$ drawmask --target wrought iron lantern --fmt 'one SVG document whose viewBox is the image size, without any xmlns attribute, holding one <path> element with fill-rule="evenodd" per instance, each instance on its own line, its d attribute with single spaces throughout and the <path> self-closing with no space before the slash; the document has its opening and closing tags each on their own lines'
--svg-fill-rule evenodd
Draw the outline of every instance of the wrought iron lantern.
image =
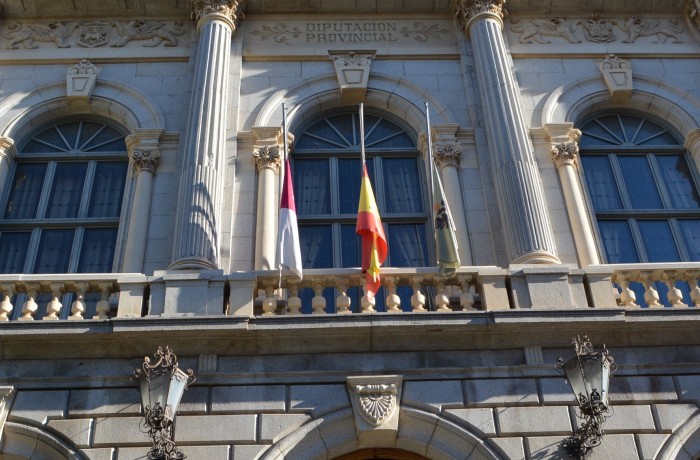
<svg viewBox="0 0 700 460">
<path fill-rule="evenodd" d="M 567 379 L 577 400 L 579 407 L 579 412 L 576 416 L 580 419 L 579 427 L 573 435 L 563 441 L 563 446 L 572 458 L 583 459 L 589 451 L 600 444 L 604 434 L 602 426 L 610 412 L 609 397 L 609 379 L 617 368 L 613 358 L 603 344 L 603 351 L 595 352 L 591 343 L 587 336 L 577 337 L 572 340 L 576 355 L 565 363 L 563 358 L 559 358 L 556 367 Z"/>
<path fill-rule="evenodd" d="M 177 449 L 174 441 L 175 423 L 175 416 L 183 393 L 195 380 L 192 369 L 184 371 L 179 368 L 176 356 L 170 348 L 166 346 L 164 351 L 160 346 L 155 353 L 153 361 L 146 355 L 141 368 L 135 370 L 134 378 L 139 381 L 144 418 L 142 422 L 144 428 L 153 443 L 152 447 L 147 456 L 148 460 L 178 460 L 185 459 L 186 455 Z"/>
</svg>

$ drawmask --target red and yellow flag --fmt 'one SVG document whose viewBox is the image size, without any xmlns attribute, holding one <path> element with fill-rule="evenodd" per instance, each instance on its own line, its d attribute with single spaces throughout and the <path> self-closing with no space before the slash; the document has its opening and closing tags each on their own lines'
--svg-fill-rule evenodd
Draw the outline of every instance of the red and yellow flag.
<svg viewBox="0 0 700 460">
<path fill-rule="evenodd" d="M 387 255 L 387 242 L 365 163 L 363 165 L 356 231 L 361 236 L 362 244 L 362 269 L 366 276 L 367 285 L 366 294 L 369 298 L 374 298 L 380 286 L 380 267 Z"/>
</svg>

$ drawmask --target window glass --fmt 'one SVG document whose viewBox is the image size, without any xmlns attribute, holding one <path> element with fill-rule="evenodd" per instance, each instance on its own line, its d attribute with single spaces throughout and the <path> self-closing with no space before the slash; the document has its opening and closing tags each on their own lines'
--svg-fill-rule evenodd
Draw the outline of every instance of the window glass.
<svg viewBox="0 0 700 460">
<path fill-rule="evenodd" d="M 648 261 L 651 262 L 671 262 L 680 260 L 679 253 L 675 245 L 669 222 L 665 220 L 638 220 L 638 224 Z"/>
<path fill-rule="evenodd" d="M 688 254 L 690 260 L 695 261 L 700 261 L 700 220 L 696 219 L 685 219 L 683 220 L 679 220 L 679 224 Z"/>
<path fill-rule="evenodd" d="M 114 244 L 116 240 L 117 230 L 113 228 L 99 228 L 95 229 L 86 229 L 84 233 L 80 259 L 77 271 L 81 273 L 105 273 L 111 271 L 112 264 L 114 253 Z"/>
<path fill-rule="evenodd" d="M 361 181 L 361 159 L 357 158 L 347 159 L 349 158 L 338 158 L 338 179 L 339 201 L 339 212 L 342 214 L 356 214 L 358 210 Z M 376 186 L 373 160 L 370 158 L 366 160 L 366 165 L 369 177 L 374 189 Z"/>
<path fill-rule="evenodd" d="M 329 214 L 331 209 L 330 178 L 329 161 L 325 159 L 304 159 L 296 161 L 294 165 L 293 182 L 295 189 L 295 203 L 298 215 Z"/>
<path fill-rule="evenodd" d="M 386 211 L 392 213 L 415 213 L 423 211 L 420 181 L 417 162 L 409 159 L 401 158 L 386 158 L 383 162 L 383 175 L 385 188 L 386 204 Z"/>
<path fill-rule="evenodd" d="M 95 178 L 90 196 L 90 203 L 88 213 L 88 217 L 118 217 L 122 199 L 127 169 L 127 162 L 98 162 L 96 167 Z"/>
<path fill-rule="evenodd" d="M 629 199 L 633 208 L 638 209 L 655 209 L 663 207 L 659 193 L 646 156 L 638 156 L 619 156 L 618 159 Z"/>
<path fill-rule="evenodd" d="M 46 214 L 46 218 L 74 218 L 78 216 L 79 208 L 83 190 L 87 168 L 87 162 L 77 163 L 70 163 L 66 162 L 57 164 L 49 197 L 49 202 Z"/>
<path fill-rule="evenodd" d="M 684 156 L 680 155 L 657 155 L 656 160 L 660 169 L 664 185 L 671 201 L 672 207 L 676 209 L 691 209 L 700 208 L 700 197 L 694 185 L 689 166 Z"/>
<path fill-rule="evenodd" d="M 0 258 L 0 273 L 5 274 L 15 274 L 24 272 L 24 263 L 30 239 L 31 232 L 19 232 L 5 231 L 0 234 L 0 254 L 3 254 Z"/>
<path fill-rule="evenodd" d="M 72 249 L 74 234 L 74 229 L 51 230 L 46 229 L 41 232 L 41 236 L 38 250 L 34 266 L 33 273 L 67 273 Z"/>
<path fill-rule="evenodd" d="M 11 187 L 10 195 L 5 210 L 4 219 L 30 219 L 35 218 L 40 198 L 47 166 L 46 164 L 22 163 L 17 166 Z"/>
<path fill-rule="evenodd" d="M 596 210 L 610 210 L 622 208 L 622 202 L 616 185 L 608 156 L 599 156 L 583 156 L 582 159 L 588 190 Z"/>
<path fill-rule="evenodd" d="M 302 254 L 303 266 L 307 268 L 329 268 L 333 266 L 333 245 L 332 230 L 330 225 L 304 225 L 299 227 L 300 233 L 300 249 Z"/>
<path fill-rule="evenodd" d="M 609 263 L 629 263 L 640 262 L 634 244 L 629 224 L 627 221 L 599 221 L 599 226 L 602 240 Z"/>
</svg>

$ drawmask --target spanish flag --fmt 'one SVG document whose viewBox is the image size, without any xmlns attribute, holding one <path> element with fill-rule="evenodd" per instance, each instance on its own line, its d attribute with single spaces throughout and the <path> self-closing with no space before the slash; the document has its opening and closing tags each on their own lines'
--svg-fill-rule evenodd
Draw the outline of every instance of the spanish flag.
<svg viewBox="0 0 700 460">
<path fill-rule="evenodd" d="M 366 294 L 368 298 L 374 298 L 380 286 L 380 267 L 387 255 L 387 243 L 376 202 L 368 174 L 366 164 L 363 163 L 359 205 L 356 229 L 356 233 L 361 236 L 362 244 L 362 269 L 366 276 L 367 285 Z"/>
</svg>

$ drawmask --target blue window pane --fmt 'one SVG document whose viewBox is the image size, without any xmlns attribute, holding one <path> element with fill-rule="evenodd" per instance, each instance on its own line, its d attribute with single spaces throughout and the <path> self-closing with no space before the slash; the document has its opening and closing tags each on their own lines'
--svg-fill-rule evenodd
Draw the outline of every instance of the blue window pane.
<svg viewBox="0 0 700 460">
<path fill-rule="evenodd" d="M 87 163 L 61 163 L 57 164 L 55 172 L 48 206 L 46 212 L 46 218 L 76 218 L 78 215 L 87 168 Z"/>
<path fill-rule="evenodd" d="M 673 239 L 669 222 L 665 220 L 655 220 L 651 221 L 643 220 L 639 220 L 638 225 L 647 256 L 648 262 L 671 262 L 680 260 L 679 254 Z"/>
<path fill-rule="evenodd" d="M 2 232 L 0 235 L 0 273 L 7 274 L 24 273 L 24 264 L 31 234 L 30 232 Z"/>
<path fill-rule="evenodd" d="M 299 229 L 300 245 L 301 254 L 304 268 L 329 268 L 333 267 L 333 242 L 331 229 L 331 225 L 300 225 Z"/>
<path fill-rule="evenodd" d="M 339 212 L 342 214 L 355 214 L 358 212 L 360 188 L 361 184 L 361 161 L 358 157 L 351 159 L 338 159 L 338 180 Z M 366 158 L 366 165 L 375 196 L 377 200 L 376 182 L 374 180 L 374 164 L 372 158 Z"/>
<path fill-rule="evenodd" d="M 84 233 L 78 269 L 79 273 L 106 273 L 111 271 L 117 234 L 117 229 L 111 228 L 106 228 L 102 229 L 86 229 Z"/>
<path fill-rule="evenodd" d="M 663 208 L 661 200 L 648 160 L 645 156 L 618 156 L 618 160 L 623 176 L 629 199 L 633 208 L 638 209 L 659 209 Z"/>
<path fill-rule="evenodd" d="M 417 160 L 408 158 L 385 158 L 382 165 L 385 188 L 385 194 L 386 212 L 391 213 L 416 213 L 423 212 L 421 187 L 418 169 Z"/>
<path fill-rule="evenodd" d="M 64 273 L 68 271 L 69 262 L 72 246 L 74 233 L 74 229 L 65 229 L 61 230 L 43 230 L 33 270 L 33 273 Z"/>
<path fill-rule="evenodd" d="M 4 215 L 5 219 L 31 219 L 35 218 L 47 167 L 47 164 L 36 164 L 20 163 L 17 166 L 13 180 L 7 206 Z"/>
<path fill-rule="evenodd" d="M 681 155 L 656 155 L 655 157 L 663 178 L 663 182 L 671 200 L 672 207 L 676 209 L 695 209 L 700 208 L 700 197 L 694 184 L 688 164 L 685 157 Z"/>
<path fill-rule="evenodd" d="M 356 234 L 356 226 L 354 225 L 345 224 L 341 226 L 341 246 L 342 244 L 341 253 L 342 259 L 341 263 L 343 268 L 352 267 L 361 267 L 361 243 L 360 236 Z"/>
<path fill-rule="evenodd" d="M 587 185 L 594 207 L 596 211 L 622 209 L 622 204 L 609 160 L 607 156 L 581 156 Z"/>
<path fill-rule="evenodd" d="M 322 159 L 297 159 L 294 163 L 293 180 L 296 206 L 298 215 L 310 215 L 329 214 L 331 211 L 331 200 L 330 185 L 329 164 L 328 160 Z"/>
<path fill-rule="evenodd" d="M 700 261 L 700 220 L 689 220 L 680 220 L 678 221 L 681 231 L 683 239 L 690 261 Z"/>
<path fill-rule="evenodd" d="M 415 148 L 413 141 L 404 130 L 397 125 L 387 120 L 365 115 L 366 136 L 365 141 L 366 148 L 388 149 L 405 148 Z"/>
<path fill-rule="evenodd" d="M 606 256 L 608 263 L 632 263 L 639 262 L 639 257 L 635 248 L 629 225 L 627 221 L 620 221 L 609 220 L 605 221 L 599 221 L 599 226 Z"/>
<path fill-rule="evenodd" d="M 95 175 L 93 183 L 88 212 L 88 217 L 118 217 L 120 211 L 127 169 L 127 162 L 98 162 L 96 168 Z"/>
<path fill-rule="evenodd" d="M 388 236 L 389 256 L 391 259 L 391 266 L 398 267 L 421 267 L 428 266 L 426 244 L 426 236 L 425 225 L 421 224 L 390 224 L 388 227 Z"/>
</svg>

